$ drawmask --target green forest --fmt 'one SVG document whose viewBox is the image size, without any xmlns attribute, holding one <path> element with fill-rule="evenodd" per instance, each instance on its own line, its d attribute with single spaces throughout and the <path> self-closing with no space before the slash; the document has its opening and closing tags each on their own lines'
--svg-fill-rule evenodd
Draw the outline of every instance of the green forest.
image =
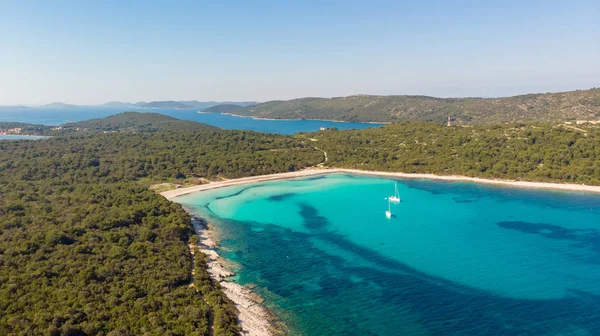
<svg viewBox="0 0 600 336">
<path fill-rule="evenodd" d="M 219 128 L 213 126 L 193 121 L 182 120 L 168 116 L 155 113 L 125 112 L 118 114 L 102 118 L 89 120 L 61 125 L 60 133 L 79 132 L 141 132 L 188 131 L 215 130 Z"/>
<path fill-rule="evenodd" d="M 217 176 L 234 177 L 282 172 L 305 168 L 322 160 L 322 153 L 290 137 L 252 132 L 218 131 L 148 133 L 80 134 L 39 141 L 0 141 L 0 294 L 0 335 L 235 335 L 238 331 L 235 308 L 205 272 L 196 271 L 197 292 L 188 286 L 191 280 L 192 258 L 187 244 L 193 236 L 189 215 L 179 206 L 148 190 L 149 183 L 174 179 L 185 179 L 192 175 L 212 178 Z M 202 258 L 196 258 L 196 268 L 203 267 Z"/>
<path fill-rule="evenodd" d="M 514 123 L 491 126 L 447 127 L 439 123 L 410 121 L 364 130 L 331 130 L 287 136 L 246 131 L 228 131 L 192 122 L 182 122 L 189 131 L 173 131 L 181 122 L 155 115 L 124 114 L 80 124 L 85 130 L 66 131 L 61 135 L 38 141 L 0 141 L 0 330 L 1 335 L 237 335 L 236 308 L 207 274 L 205 256 L 198 252 L 193 260 L 187 243 L 196 239 L 187 213 L 178 205 L 149 190 L 150 185 L 163 182 L 198 183 L 209 180 L 296 171 L 317 165 L 324 160 L 322 149 L 328 153 L 327 166 L 373 170 L 447 174 L 539 181 L 580 183 L 600 185 L 600 129 L 597 125 L 537 124 Z M 192 269 L 195 269 L 194 287 L 190 287 Z"/>
<path fill-rule="evenodd" d="M 411 121 L 371 129 L 347 131 L 332 130 L 303 135 L 318 140 L 315 144 L 328 153 L 328 165 L 333 167 L 413 173 L 431 173 L 443 175 L 461 175 L 474 177 L 495 178 L 566 183 L 580 183 L 600 185 L 600 127 L 591 124 L 574 126 L 563 124 L 506 124 L 491 126 L 459 127 L 447 127 L 440 124 Z"/>
</svg>

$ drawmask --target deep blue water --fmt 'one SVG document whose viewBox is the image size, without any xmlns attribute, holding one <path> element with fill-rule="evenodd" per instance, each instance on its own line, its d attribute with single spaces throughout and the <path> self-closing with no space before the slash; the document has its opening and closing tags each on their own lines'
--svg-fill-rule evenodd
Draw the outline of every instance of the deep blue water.
<svg viewBox="0 0 600 336">
<path fill-rule="evenodd" d="M 225 129 L 239 129 L 273 133 L 290 134 L 305 132 L 318 131 L 320 127 L 344 129 L 361 129 L 379 126 L 379 124 L 357 123 L 345 123 L 326 121 L 304 120 L 264 120 L 213 113 L 199 113 L 195 110 L 153 109 L 133 108 L 129 109 L 96 107 L 86 107 L 84 108 L 64 108 L 60 109 L 52 108 L 0 108 L 0 121 L 9 121 L 48 125 L 54 125 L 105 117 L 126 111 L 150 112 L 162 114 L 185 120 L 191 120 L 216 126 Z"/>
<path fill-rule="evenodd" d="M 176 200 L 214 223 L 220 235 L 219 253 L 236 264 L 236 282 L 256 285 L 255 290 L 266 298 L 266 304 L 289 324 L 293 334 L 321 335 L 600 335 L 600 195 L 484 186 L 471 183 L 421 180 L 397 180 L 402 202 L 391 207 L 394 215 L 389 221 L 383 214 L 388 205 L 385 198 L 393 193 L 393 180 L 358 176 L 336 174 L 295 180 L 278 181 L 212 190 L 181 197 Z"/>
</svg>

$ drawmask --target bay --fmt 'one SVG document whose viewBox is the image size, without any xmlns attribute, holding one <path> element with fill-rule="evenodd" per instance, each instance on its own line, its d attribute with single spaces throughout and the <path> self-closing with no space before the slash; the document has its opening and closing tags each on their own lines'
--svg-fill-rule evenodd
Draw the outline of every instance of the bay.
<svg viewBox="0 0 600 336">
<path fill-rule="evenodd" d="M 218 252 L 236 265 L 236 281 L 255 286 L 255 290 L 266 298 L 266 304 L 287 322 L 293 334 L 312 335 L 598 335 L 600 329 L 600 196 L 583 193 L 496 187 L 471 183 L 377 178 L 342 174 L 334 174 L 301 179 L 269 182 L 211 190 L 174 199 L 216 225 L 221 241 Z M 403 202 L 392 206 L 393 219 L 386 219 L 384 213 L 388 206 L 386 198 L 393 194 L 396 181 Z"/>
<path fill-rule="evenodd" d="M 249 130 L 262 132 L 286 134 L 294 134 L 300 132 L 307 132 L 318 131 L 321 127 L 328 128 L 349 129 L 361 129 L 380 126 L 381 124 L 324 121 L 314 120 L 276 120 L 256 119 L 216 113 L 200 113 L 196 110 L 156 109 L 133 108 L 128 109 L 100 107 L 79 107 L 75 108 L 0 108 L 0 121 L 21 122 L 46 125 L 58 125 L 66 123 L 106 117 L 112 115 L 127 111 L 147 112 L 158 113 L 185 120 L 191 120 L 227 129 Z"/>
</svg>

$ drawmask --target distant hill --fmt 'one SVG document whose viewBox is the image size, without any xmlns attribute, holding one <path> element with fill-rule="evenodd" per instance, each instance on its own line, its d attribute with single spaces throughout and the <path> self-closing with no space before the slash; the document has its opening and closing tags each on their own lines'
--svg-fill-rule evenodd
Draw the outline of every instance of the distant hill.
<svg viewBox="0 0 600 336">
<path fill-rule="evenodd" d="M 142 105 L 137 105 L 137 106 L 145 108 L 165 108 L 186 109 L 191 109 L 195 107 L 189 105 L 174 101 L 152 101 L 154 102 L 144 103 L 140 104 Z"/>
<path fill-rule="evenodd" d="M 203 112 L 214 113 L 228 113 L 242 107 L 243 106 L 232 104 L 222 104 L 218 105 L 215 105 L 207 108 L 203 110 Z"/>
<path fill-rule="evenodd" d="M 119 114 L 103 118 L 62 125 L 63 131 L 89 131 L 96 132 L 100 131 L 111 132 L 150 132 L 173 131 L 189 131 L 214 130 L 219 128 L 193 121 L 186 121 L 155 113 L 124 112 Z"/>
<path fill-rule="evenodd" d="M 242 107 L 256 104 L 256 102 L 215 102 L 213 101 L 203 102 L 195 100 L 189 101 L 164 101 L 142 102 L 135 103 L 134 105 L 138 107 L 149 108 L 172 108 L 191 109 L 195 108 L 199 109 L 203 109 L 208 108 L 212 106 L 224 104 L 234 104 Z"/>
<path fill-rule="evenodd" d="M 202 109 L 205 108 L 217 105 L 229 105 L 229 104 L 241 106 L 247 106 L 254 105 L 258 104 L 258 102 L 252 101 L 238 102 L 230 101 L 225 101 L 219 102 L 211 101 L 203 102 L 195 100 L 182 100 L 184 101 L 180 101 L 180 103 L 193 106 L 194 107 Z"/>
<path fill-rule="evenodd" d="M 455 124 L 486 124 L 521 121 L 564 121 L 580 119 L 587 120 L 600 120 L 600 88 L 595 89 L 555 93 L 533 94 L 502 98 L 439 98 L 424 96 L 383 96 L 361 95 L 333 98 L 305 98 L 286 101 L 273 101 L 234 109 L 228 112 L 237 115 L 279 119 L 321 119 L 362 122 L 392 122 L 406 120 L 417 120 L 443 122 L 450 116 Z"/>
<path fill-rule="evenodd" d="M 42 108 L 76 108 L 80 106 L 76 105 L 59 102 L 54 102 L 52 103 L 40 106 Z"/>
<path fill-rule="evenodd" d="M 212 102 L 214 103 L 213 106 L 216 105 L 231 105 L 246 106 L 250 106 L 254 105 L 259 104 L 259 102 L 253 101 L 244 101 L 240 102 L 232 101 L 224 101 L 222 102 Z"/>
<path fill-rule="evenodd" d="M 190 100 L 192 101 L 178 101 L 178 103 L 184 104 L 192 107 L 198 109 L 203 109 L 214 105 L 217 103 L 211 102 L 203 102 L 195 100 Z"/>
</svg>

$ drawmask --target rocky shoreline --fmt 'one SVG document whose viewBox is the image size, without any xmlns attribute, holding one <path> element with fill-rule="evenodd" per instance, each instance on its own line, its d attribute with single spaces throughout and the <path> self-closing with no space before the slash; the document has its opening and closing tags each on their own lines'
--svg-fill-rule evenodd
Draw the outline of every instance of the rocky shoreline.
<svg viewBox="0 0 600 336">
<path fill-rule="evenodd" d="M 199 238 L 197 245 L 201 252 L 207 255 L 208 259 L 208 271 L 213 279 L 221 285 L 223 291 L 234 303 L 239 312 L 238 317 L 239 324 L 242 329 L 241 335 L 254 336 L 266 336 L 281 335 L 285 334 L 283 324 L 276 315 L 262 305 L 264 299 L 259 295 L 248 288 L 232 281 L 227 281 L 227 279 L 236 274 L 223 266 L 223 260 L 214 249 L 218 246 L 217 239 L 214 238 L 214 231 L 211 230 L 210 225 L 203 219 L 192 214 L 192 224 Z"/>
</svg>

